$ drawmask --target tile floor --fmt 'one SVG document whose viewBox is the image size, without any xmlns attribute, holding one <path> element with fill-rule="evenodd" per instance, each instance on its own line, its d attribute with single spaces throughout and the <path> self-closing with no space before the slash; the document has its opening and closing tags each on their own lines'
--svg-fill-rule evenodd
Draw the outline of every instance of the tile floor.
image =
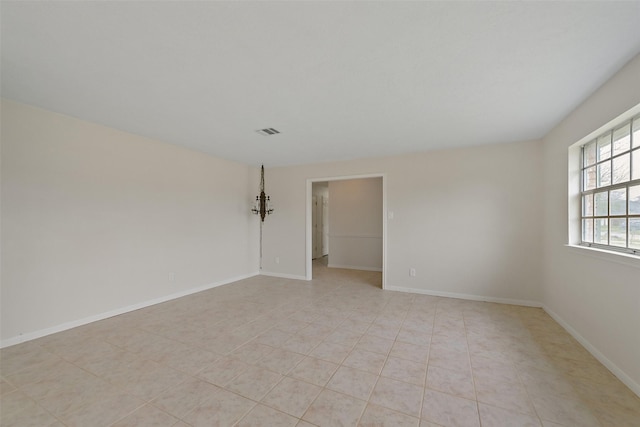
<svg viewBox="0 0 640 427">
<path fill-rule="evenodd" d="M 381 291 L 379 273 L 335 270 L 316 264 L 312 283 L 259 276 L 1 350 L 0 425 L 4 426 L 324 426 L 542 426 L 546 427 L 573 426 L 640 426 L 640 400 L 547 315 L 539 309 Z"/>
</svg>

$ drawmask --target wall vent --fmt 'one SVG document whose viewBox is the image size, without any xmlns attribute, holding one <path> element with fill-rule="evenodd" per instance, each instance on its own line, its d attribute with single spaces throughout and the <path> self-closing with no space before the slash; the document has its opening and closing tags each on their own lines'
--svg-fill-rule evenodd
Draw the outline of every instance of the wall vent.
<svg viewBox="0 0 640 427">
<path fill-rule="evenodd" d="M 262 129 L 255 131 L 258 133 L 265 136 L 273 135 L 278 134 L 281 132 L 273 128 L 264 128 L 266 129 Z"/>
</svg>

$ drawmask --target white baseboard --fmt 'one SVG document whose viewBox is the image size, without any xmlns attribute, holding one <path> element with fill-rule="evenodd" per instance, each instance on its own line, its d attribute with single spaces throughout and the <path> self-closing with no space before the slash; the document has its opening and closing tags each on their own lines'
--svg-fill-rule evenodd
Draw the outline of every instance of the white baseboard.
<svg viewBox="0 0 640 427">
<path fill-rule="evenodd" d="M 298 280 L 307 280 L 305 276 L 295 275 L 280 273 L 271 272 L 265 271 L 261 271 L 260 274 L 265 276 L 282 278 Z"/>
<path fill-rule="evenodd" d="M 599 361 L 617 377 L 621 381 L 637 395 L 640 397 L 640 385 L 636 382 L 614 363 L 610 360 L 562 318 L 547 306 L 543 305 L 543 310 L 548 314 L 568 332 Z"/>
<path fill-rule="evenodd" d="M 640 385 L 609 359 L 571 326 L 547 306 L 535 301 L 509 299 L 505 298 L 496 298 L 465 294 L 452 293 L 410 288 L 391 286 L 386 286 L 386 290 L 414 293 L 470 300 L 500 303 L 515 305 L 534 307 L 541 307 L 547 313 L 570 334 L 598 360 L 620 380 L 636 394 L 640 397 Z"/>
<path fill-rule="evenodd" d="M 488 302 L 532 307 L 541 308 L 542 304 L 536 301 L 502 298 L 482 296 L 469 294 L 453 293 L 411 288 L 392 286 L 386 286 L 384 290 L 398 291 L 402 292 L 423 294 L 433 296 L 462 299 L 467 300 Z"/>
<path fill-rule="evenodd" d="M 24 334 L 0 341 L 0 348 L 8 347 L 13 345 L 32 340 L 87 324 L 119 315 L 182 297 L 214 288 L 258 275 L 260 273 L 256 272 L 245 275 L 238 276 L 187 290 L 124 307 L 76 320 L 68 322 L 48 328 Z"/>
<path fill-rule="evenodd" d="M 356 270 L 369 271 L 382 272 L 383 270 L 382 268 L 374 267 L 357 266 L 347 265 L 340 265 L 328 263 L 328 267 L 331 268 L 349 269 Z"/>
</svg>

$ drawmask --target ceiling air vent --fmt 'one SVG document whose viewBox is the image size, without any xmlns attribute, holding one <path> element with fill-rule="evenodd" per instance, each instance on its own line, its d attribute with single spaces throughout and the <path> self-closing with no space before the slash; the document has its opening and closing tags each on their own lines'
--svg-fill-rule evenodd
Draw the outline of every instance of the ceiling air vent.
<svg viewBox="0 0 640 427">
<path fill-rule="evenodd" d="M 281 132 L 273 128 L 264 128 L 266 129 L 262 129 L 255 131 L 258 133 L 265 136 L 278 134 Z"/>
</svg>

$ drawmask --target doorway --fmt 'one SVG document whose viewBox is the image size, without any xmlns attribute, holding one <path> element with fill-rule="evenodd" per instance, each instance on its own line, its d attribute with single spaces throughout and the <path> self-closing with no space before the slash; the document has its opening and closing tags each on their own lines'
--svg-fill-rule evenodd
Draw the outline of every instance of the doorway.
<svg viewBox="0 0 640 427">
<path fill-rule="evenodd" d="M 323 258 L 328 257 L 329 247 L 329 193 L 328 182 L 313 182 L 312 187 L 312 259 L 317 260 Z"/>
<path fill-rule="evenodd" d="M 328 267 L 349 268 L 359 270 L 382 271 L 382 288 L 385 289 L 387 252 L 386 243 L 387 218 L 386 213 L 386 174 L 362 175 L 307 179 L 306 252 L 306 280 L 313 280 L 313 260 L 328 255 Z M 366 191 L 374 191 L 376 202 L 367 198 Z M 382 260 L 372 264 L 368 261 L 377 257 Z M 333 186 L 335 193 L 335 203 L 330 190 Z M 377 222 L 376 228 L 372 231 L 371 225 Z M 329 223 L 334 224 L 333 232 Z M 366 223 L 371 226 L 366 229 Z M 330 244 L 333 239 L 334 245 Z"/>
</svg>

